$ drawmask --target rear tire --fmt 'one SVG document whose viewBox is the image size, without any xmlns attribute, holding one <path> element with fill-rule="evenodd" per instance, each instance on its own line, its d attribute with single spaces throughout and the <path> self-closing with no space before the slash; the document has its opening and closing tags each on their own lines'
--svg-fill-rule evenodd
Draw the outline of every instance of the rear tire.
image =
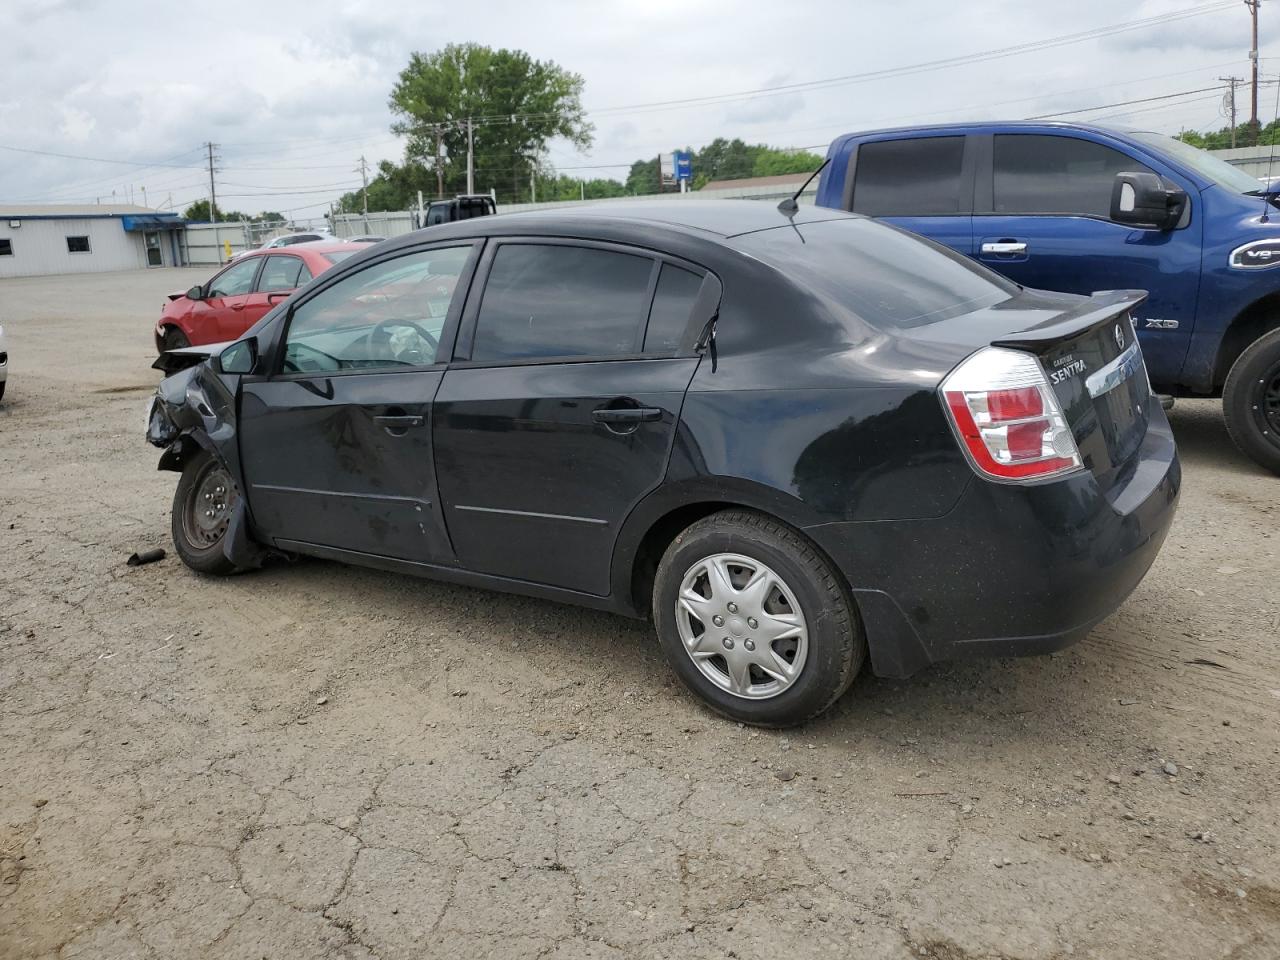
<svg viewBox="0 0 1280 960">
<path fill-rule="evenodd" d="M 1224 417 L 1229 434 L 1238 448 L 1255 462 L 1280 475 L 1280 328 L 1260 337 L 1247 347 L 1232 366 L 1224 385 L 1223 398 Z"/>
<path fill-rule="evenodd" d="M 849 687 L 866 657 L 866 642 L 845 578 L 797 531 L 767 516 L 746 510 L 725 510 L 688 526 L 668 547 L 656 571 L 652 610 L 658 639 L 667 660 L 683 683 L 716 711 L 739 722 L 768 727 L 784 727 L 803 723 L 829 708 Z"/>
<path fill-rule="evenodd" d="M 177 553 L 187 566 L 199 573 L 223 576 L 235 573 L 239 569 L 223 553 L 223 544 L 232 516 L 239 502 L 239 492 L 225 467 L 206 450 L 202 449 L 185 464 L 175 492 L 171 516 L 171 533 Z"/>
</svg>

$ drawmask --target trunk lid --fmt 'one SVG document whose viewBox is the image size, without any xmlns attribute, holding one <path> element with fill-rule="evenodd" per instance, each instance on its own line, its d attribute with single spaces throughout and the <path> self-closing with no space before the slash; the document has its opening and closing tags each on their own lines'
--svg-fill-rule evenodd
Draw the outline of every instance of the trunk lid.
<svg viewBox="0 0 1280 960">
<path fill-rule="evenodd" d="M 1078 302 L 1071 308 L 1027 329 L 994 338 L 991 345 L 1032 352 L 1039 360 L 1074 435 L 1085 467 L 1107 488 L 1136 455 L 1144 440 L 1154 402 L 1131 316 L 1131 310 L 1147 298 L 1144 291 L 1104 291 Z"/>
</svg>

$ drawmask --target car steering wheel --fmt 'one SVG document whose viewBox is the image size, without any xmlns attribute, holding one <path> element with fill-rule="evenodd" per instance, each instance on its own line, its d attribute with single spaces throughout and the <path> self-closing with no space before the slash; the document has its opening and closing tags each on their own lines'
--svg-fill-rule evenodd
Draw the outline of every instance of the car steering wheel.
<svg viewBox="0 0 1280 960">
<path fill-rule="evenodd" d="M 386 328 L 394 326 L 403 326 L 412 328 L 423 341 L 427 342 L 433 354 L 438 351 L 439 343 L 436 337 L 415 322 L 407 319 L 388 319 L 379 322 L 372 328 L 366 338 L 365 350 L 366 356 L 373 358 L 376 341 L 385 334 Z M 390 341 L 390 336 L 386 334 L 386 340 Z"/>
</svg>

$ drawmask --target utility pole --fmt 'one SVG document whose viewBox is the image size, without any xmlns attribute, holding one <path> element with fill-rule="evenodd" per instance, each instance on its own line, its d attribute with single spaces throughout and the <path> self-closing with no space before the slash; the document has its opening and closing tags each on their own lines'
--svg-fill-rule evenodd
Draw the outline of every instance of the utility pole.
<svg viewBox="0 0 1280 960">
<path fill-rule="evenodd" d="M 1236 137 L 1236 119 L 1237 115 L 1236 100 L 1236 84 L 1243 82 L 1243 78 L 1231 76 L 1217 78 L 1229 85 L 1228 100 L 1228 108 L 1230 121 L 1231 145 L 1233 149 L 1237 146 Z"/>
<path fill-rule="evenodd" d="M 467 138 L 468 142 L 467 155 L 467 194 L 471 196 L 474 192 L 474 155 L 473 132 L 473 122 L 471 118 L 467 118 Z"/>
<path fill-rule="evenodd" d="M 536 172 L 531 171 L 530 177 L 531 195 L 531 202 L 536 204 Z"/>
<path fill-rule="evenodd" d="M 444 199 L 444 191 L 443 150 L 442 127 L 438 125 L 435 127 L 436 139 L 435 166 L 437 177 L 437 199 Z"/>
<path fill-rule="evenodd" d="M 215 171 L 215 161 L 214 150 L 216 145 L 211 142 L 207 142 L 206 145 L 208 152 L 208 162 L 210 186 L 210 222 L 217 223 L 216 208 L 216 190 L 214 177 Z"/>
<path fill-rule="evenodd" d="M 1251 112 L 1251 118 L 1252 136 L 1256 145 L 1259 132 L 1258 105 L 1258 10 L 1262 0 L 1244 0 L 1245 5 L 1249 8 L 1252 20 L 1252 43 L 1249 55 L 1252 69 Z"/>
<path fill-rule="evenodd" d="M 359 159 L 359 167 L 355 170 L 361 173 L 362 179 L 362 205 L 363 215 L 367 218 L 368 211 L 367 196 L 368 179 L 367 176 L 367 163 L 363 154 Z"/>
</svg>

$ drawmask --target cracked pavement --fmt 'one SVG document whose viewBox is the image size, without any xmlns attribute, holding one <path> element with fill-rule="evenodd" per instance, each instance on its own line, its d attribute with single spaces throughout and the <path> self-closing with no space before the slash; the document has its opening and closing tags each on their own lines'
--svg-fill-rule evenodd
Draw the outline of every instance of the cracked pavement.
<svg viewBox="0 0 1280 960">
<path fill-rule="evenodd" d="M 1172 416 L 1187 470 L 1182 511 L 1159 562 L 1131 600 L 1080 645 L 1054 657 L 937 667 L 903 683 L 864 676 L 825 719 L 789 733 L 756 731 L 706 714 L 665 669 L 647 626 L 594 612 L 307 560 L 223 581 L 198 577 L 181 566 L 168 543 L 168 512 L 176 475 L 154 471 L 159 453 L 142 442 L 142 407 L 154 384 L 149 328 L 165 292 L 205 279 L 203 271 L 159 271 L 3 281 L 0 302 L 14 364 L 0 423 L 0 959 L 31 960 L 517 958 L 929 957 L 946 960 L 1146 957 L 1251 960 L 1280 956 L 1280 586 L 1276 586 L 1278 487 L 1231 448 L 1214 403 L 1180 401 Z M 129 569 L 127 555 L 155 545 L 171 549 L 164 562 Z"/>
</svg>

